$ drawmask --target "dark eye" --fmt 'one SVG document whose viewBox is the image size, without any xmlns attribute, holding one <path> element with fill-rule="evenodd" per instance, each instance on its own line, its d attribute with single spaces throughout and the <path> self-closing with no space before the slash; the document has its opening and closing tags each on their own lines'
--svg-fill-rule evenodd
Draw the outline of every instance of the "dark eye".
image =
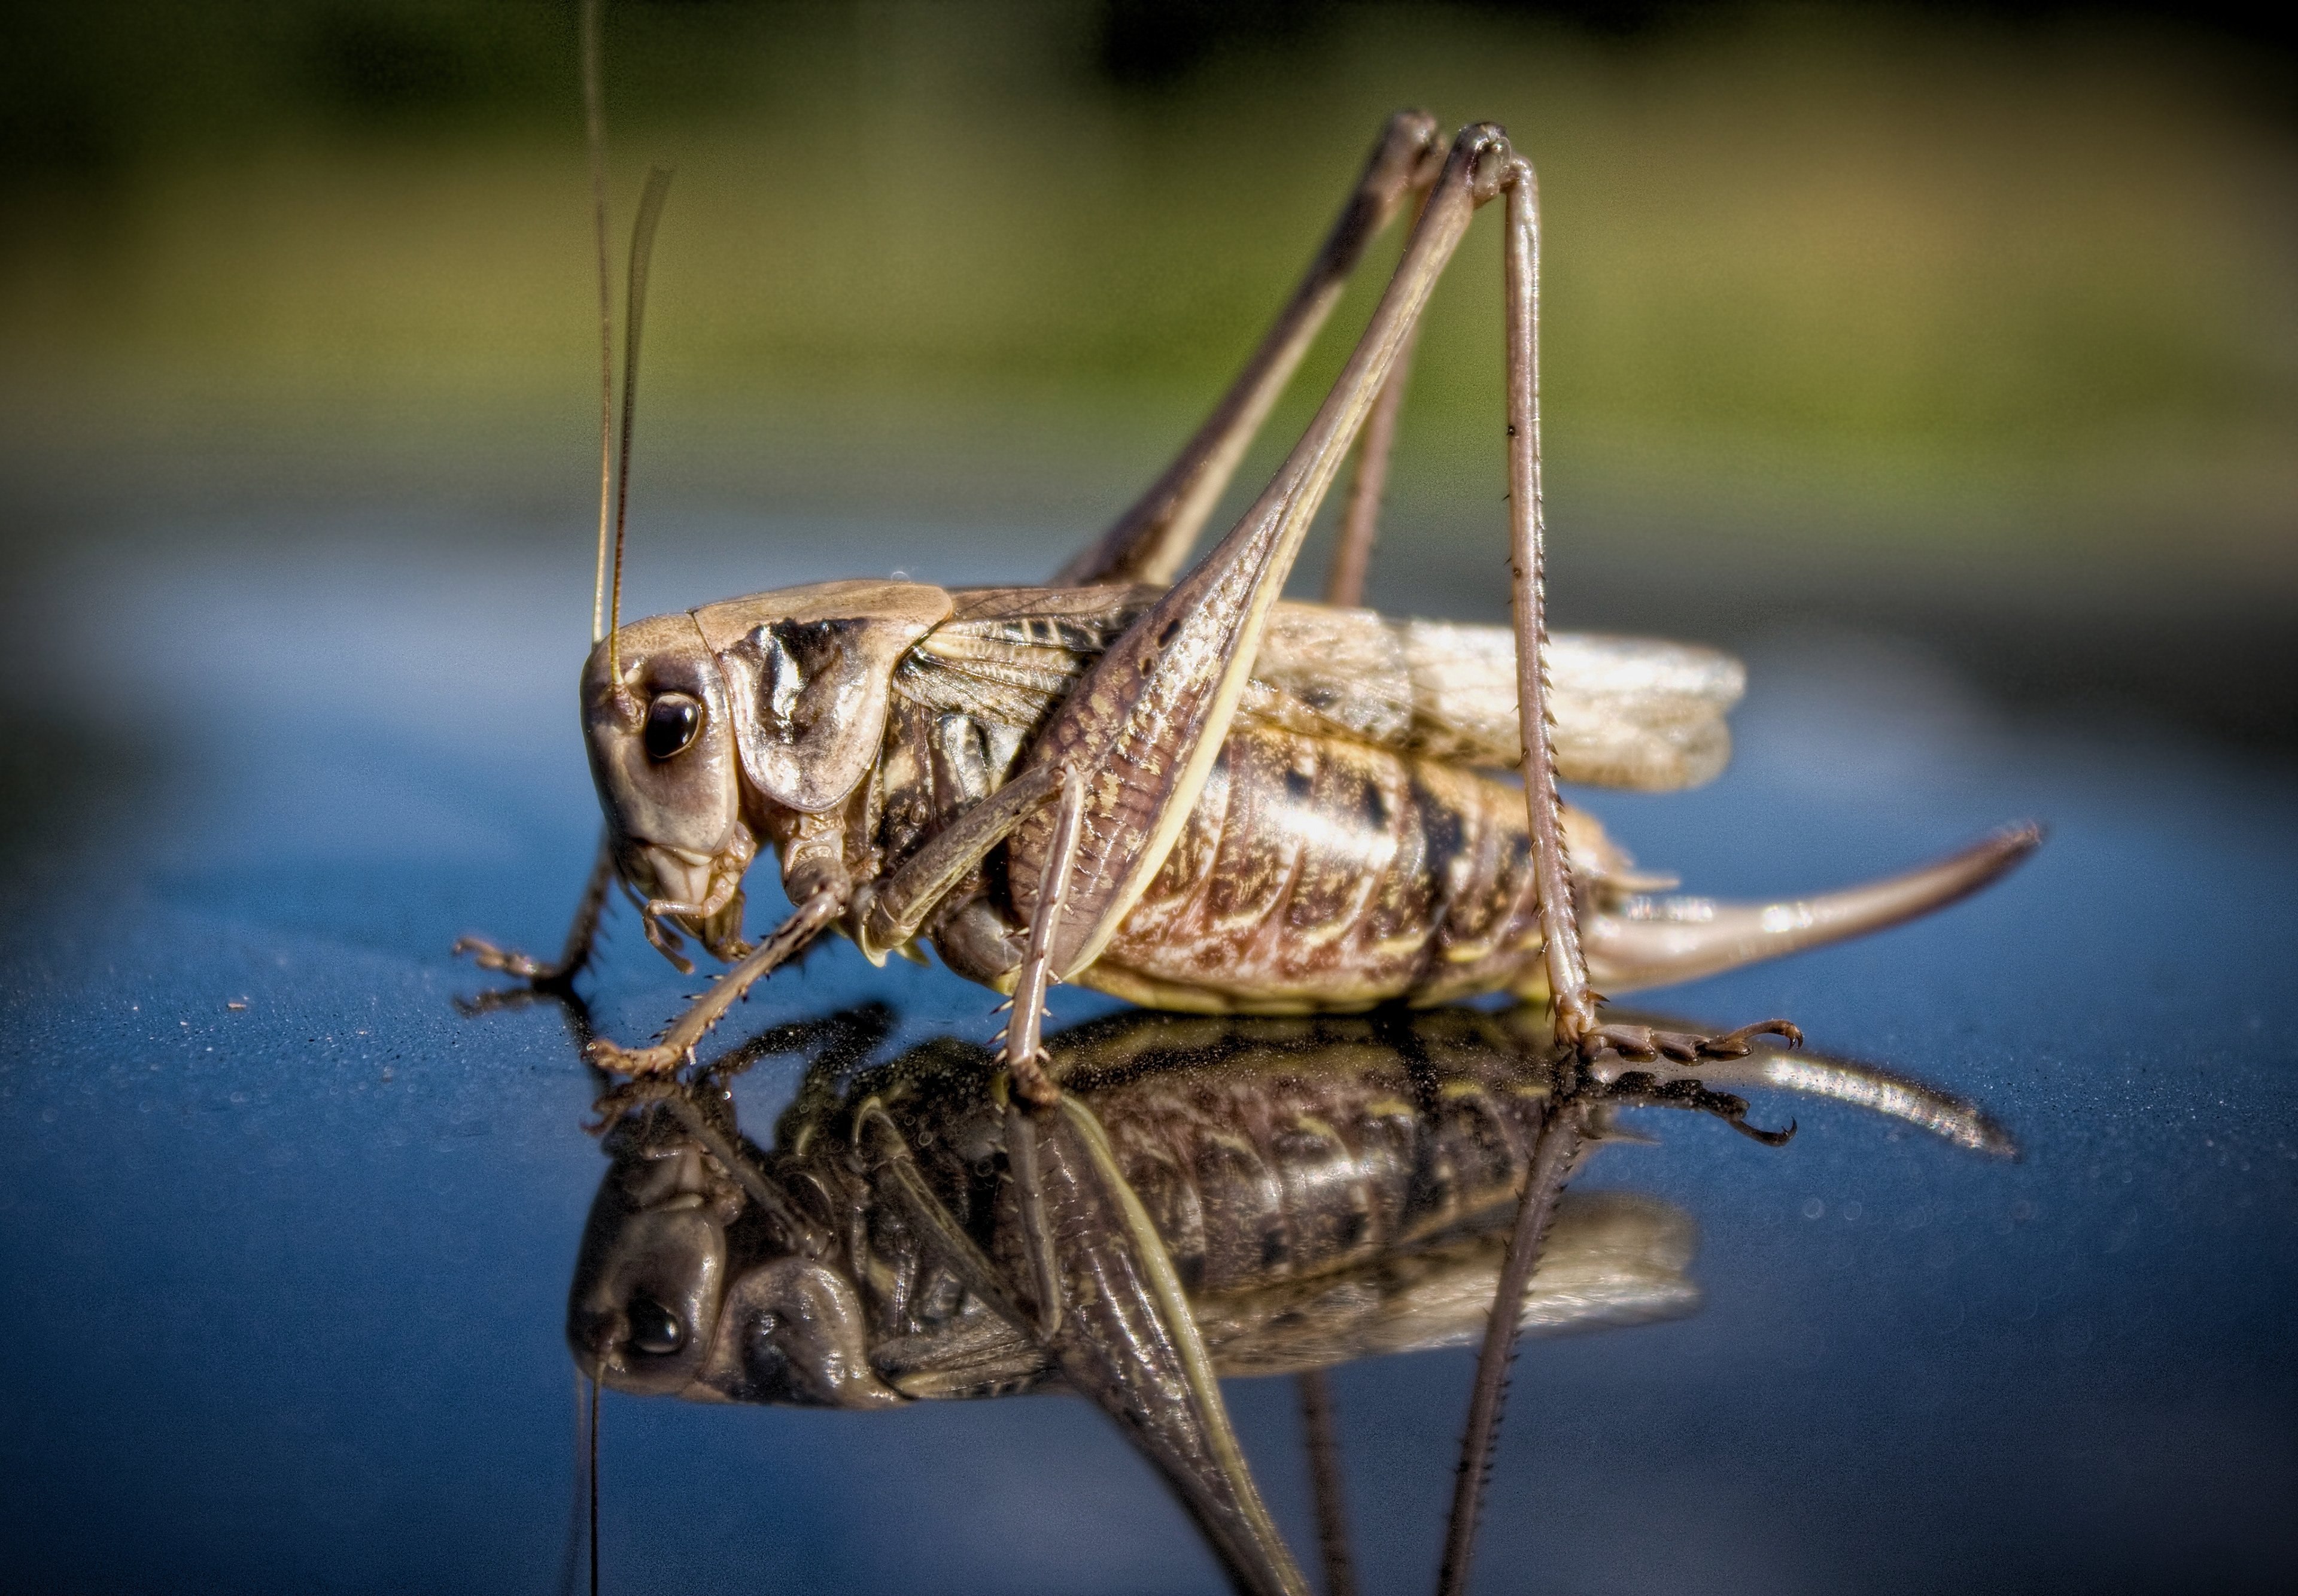
<svg viewBox="0 0 2298 1596">
<path fill-rule="evenodd" d="M 654 1356 L 666 1356 L 678 1352 L 686 1343 L 687 1334 L 684 1325 L 665 1306 L 645 1296 L 633 1296 L 625 1307 L 630 1327 L 630 1345 L 638 1352 Z"/>
<path fill-rule="evenodd" d="M 643 744 L 649 757 L 657 762 L 665 761 L 682 751 L 693 742 L 702 724 L 702 706 L 694 699 L 681 694 L 666 694 L 654 699 L 648 709 L 643 732 Z"/>
<path fill-rule="evenodd" d="M 795 1389 L 789 1356 L 774 1338 L 780 1327 L 776 1314 L 761 1314 L 748 1327 L 746 1341 L 747 1361 L 752 1379 L 768 1400 L 788 1396 Z"/>
</svg>

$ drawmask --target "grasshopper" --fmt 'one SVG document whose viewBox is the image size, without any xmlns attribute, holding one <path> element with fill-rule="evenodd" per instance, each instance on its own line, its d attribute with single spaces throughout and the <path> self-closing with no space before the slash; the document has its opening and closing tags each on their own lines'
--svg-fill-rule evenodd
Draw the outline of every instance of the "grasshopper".
<svg viewBox="0 0 2298 1596">
<path fill-rule="evenodd" d="M 593 1062 L 628 1075 L 674 1070 L 750 987 L 834 929 L 874 961 L 930 947 L 955 971 L 1010 996 L 1003 1062 L 1024 1097 L 1052 1101 L 1037 1047 L 1047 988 L 1069 980 L 1154 1007 L 1209 1012 L 1335 1012 L 1501 992 L 1549 1004 L 1559 1044 L 1638 1059 L 1736 1056 L 1756 1034 L 1798 1035 L 1779 1019 L 1708 1037 L 1604 1021 L 1598 995 L 1688 979 L 1889 925 L 1977 889 L 2031 851 L 2040 833 L 2016 826 L 1910 874 L 1801 901 L 1742 906 L 1661 894 L 1591 817 L 1560 804 L 1558 779 L 1651 790 L 1695 786 L 1721 769 L 1743 672 L 1725 655 L 1661 641 L 1546 635 L 1537 366 L 1539 219 L 1534 171 L 1493 124 L 1470 125 L 1446 145 L 1425 113 L 1391 119 L 1324 245 L 1251 361 L 1173 465 L 1114 527 L 1043 586 L 955 591 L 913 581 L 841 581 L 742 597 L 622 625 L 620 514 L 608 599 L 602 492 L 602 625 L 580 680 L 588 752 L 607 823 L 597 864 L 559 960 L 547 963 L 473 938 L 458 945 L 484 966 L 547 987 L 583 967 L 613 881 L 640 902 L 648 939 L 683 971 L 685 937 L 732 966 L 649 1046 L 592 1043 Z M 1393 622 L 1355 606 L 1412 337 L 1430 293 L 1479 207 L 1504 211 L 1513 628 Z M 1411 200 L 1419 209 L 1397 269 L 1327 401 L 1268 488 L 1203 559 L 1180 571 L 1212 506 L 1369 241 Z M 1327 604 L 1279 600 L 1302 542 L 1360 433 L 1368 434 Z M 792 914 L 756 944 L 743 935 L 744 874 L 765 848 L 777 853 Z M 645 252 L 633 242 L 622 440 L 624 487 Z M 650 183 L 639 232 L 649 237 L 662 190 Z"/>
<path fill-rule="evenodd" d="M 871 1005 L 764 1033 L 697 1076 L 632 1081 L 603 1099 L 608 1169 L 587 1220 L 569 1295 L 566 1333 L 583 1374 L 629 1393 L 861 1410 L 1066 1388 L 1096 1400 L 1166 1477 L 1241 1587 L 1271 1589 L 1255 1526 L 1216 1466 L 1205 1392 L 1131 1377 L 1159 1359 L 1140 1322 L 1112 1312 L 1087 1339 L 1037 1336 L 1016 1193 L 992 1174 L 1009 1124 L 988 1087 L 995 1055 L 960 1037 L 929 1039 L 884 1064 L 868 1062 L 891 1027 L 889 1010 Z M 1773 1145 L 1787 1135 L 1748 1126 L 1746 1104 L 1712 1083 L 1772 1087 L 1864 1105 L 1973 1150 L 2008 1154 L 2010 1139 L 1971 1104 L 1872 1067 L 1768 1051 L 1740 1061 L 1593 1071 L 1554 1048 L 1541 1011 L 1444 1008 L 1393 1019 L 1114 1016 L 1047 1037 L 1048 1071 L 1093 1120 L 1173 1265 L 1216 1376 L 1310 1375 L 1360 1358 L 1476 1343 L 1485 1329 L 1519 1201 L 1558 1126 L 1573 1125 L 1572 1158 L 1550 1160 L 1549 1183 L 1614 1138 L 1623 1108 L 1661 1105 L 1705 1112 Z M 1697 1311 L 1691 1216 L 1654 1197 L 1616 1191 L 1560 1196 L 1515 1326 L 1547 1336 L 1650 1322 Z M 779 1053 L 811 1056 L 805 1081 L 765 1147 L 742 1136 L 727 1080 Z M 1346 1551 L 1338 1478 L 1317 1475 L 1328 1574 Z"/>
<path fill-rule="evenodd" d="M 1536 174 L 1496 124 L 1470 124 L 1447 143 L 1426 112 L 1392 116 L 1302 281 L 1215 410 L 1142 500 L 1043 586 L 956 591 L 905 580 L 818 583 L 622 624 L 624 520 L 647 260 L 668 177 L 650 178 L 632 239 L 617 465 L 595 1 L 585 8 L 584 56 L 600 275 L 602 373 L 599 583 L 579 698 L 605 833 L 561 957 L 549 964 L 474 938 L 458 945 L 484 966 L 560 991 L 585 964 L 613 882 L 640 902 L 648 939 L 683 971 L 685 938 L 731 966 L 649 1046 L 590 1041 L 591 1063 L 631 1078 L 669 1075 L 748 989 L 834 928 L 874 962 L 930 947 L 955 971 L 1009 996 L 998 1079 L 1011 1088 L 1004 1152 L 1022 1222 L 1032 1332 L 1074 1380 L 1189 1394 L 1168 1474 L 1219 1481 L 1219 1503 L 1199 1513 L 1244 1586 L 1303 1590 L 1229 1434 L 1207 1349 L 1168 1250 L 1093 1115 L 1062 1098 L 1041 1042 L 1047 988 L 1069 980 L 1154 1007 L 1218 1013 L 1351 1011 L 1503 992 L 1544 1003 L 1554 1045 L 1578 1062 L 1690 1063 L 1747 1057 L 1757 1037 L 1801 1038 L 1781 1018 L 1713 1034 L 1601 1017 L 1599 993 L 1683 980 L 1890 924 L 1978 889 L 2032 851 L 2040 833 L 2014 827 L 1912 873 L 1797 903 L 1735 906 L 1669 896 L 1558 793 L 1558 778 L 1657 790 L 1694 785 L 1721 769 L 1742 673 L 1724 655 L 1662 642 L 1547 637 L 1538 382 L 1539 212 Z M 1357 608 L 1414 335 L 1430 295 L 1479 209 L 1503 214 L 1511 628 L 1399 624 Z M 1417 208 L 1399 264 L 1335 383 L 1273 480 L 1227 534 L 1184 571 L 1214 504 L 1372 239 L 1407 208 Z M 1578 1137 L 1569 1115 L 1540 1138 L 1489 1308 L 1446 1567 L 1459 1589 L 1520 1307 Z M 1358 470 L 1325 605 L 1279 600 L 1305 536 L 1361 434 Z M 763 848 L 777 854 L 792 914 L 756 943 L 745 939 L 743 880 Z"/>
</svg>

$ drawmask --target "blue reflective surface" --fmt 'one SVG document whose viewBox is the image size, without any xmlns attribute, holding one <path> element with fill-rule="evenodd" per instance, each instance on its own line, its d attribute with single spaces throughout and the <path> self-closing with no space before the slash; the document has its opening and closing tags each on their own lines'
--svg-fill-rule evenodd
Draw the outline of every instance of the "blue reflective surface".
<svg viewBox="0 0 2298 1596">
<path fill-rule="evenodd" d="M 589 573 L 373 529 L 318 551 L 55 560 L 22 603 L 20 631 L 54 675 L 12 690 L 37 758 L 12 772 L 5 893 L 0 1241 L 16 1336 L 0 1385 L 0 1583 L 12 1589 L 555 1590 L 567 1544 L 574 1400 L 560 1324 L 575 1241 L 604 1161 L 583 1129 L 591 1089 L 552 1005 L 464 1018 L 451 1001 L 487 983 L 444 953 L 463 930 L 555 947 L 597 823 L 572 711 Z M 1605 1151 L 1585 1179 L 1661 1194 L 1699 1217 L 1705 1311 L 1683 1322 L 1526 1345 L 1479 1560 L 1482 1588 L 1608 1591 L 2286 1588 L 2298 1575 L 2298 1383 L 2286 1348 L 2298 1263 L 2297 841 L 2291 765 L 2127 724 L 2011 718 L 1926 659 L 1855 635 L 1738 640 L 1753 672 L 1733 771 L 1698 795 L 1586 798 L 1644 863 L 1726 895 L 1806 889 L 1899 867 L 2011 818 L 2046 820 L 2051 842 L 2008 883 L 1925 923 L 1649 999 L 1712 1024 L 1790 1013 L 1823 1050 L 1889 1063 L 1984 1103 L 2021 1141 L 2021 1162 L 1985 1161 L 1846 1108 L 1766 1099 L 1756 1117 L 1802 1122 L 1781 1153 L 1679 1115 L 1642 1117 L 1658 1144 Z M 1219 1589 L 1218 1573 L 1145 1468 L 1084 1404 L 1051 1397 L 854 1415 L 696 1407 L 608 1395 L 603 1446 L 606 1577 L 613 1590 Z M 1420 1590 L 1432 1575 L 1469 1360 L 1449 1352 L 1360 1365 L 1337 1376 L 1360 1562 L 1369 1589 Z M 703 525 L 639 575 L 634 609 L 898 565 L 934 580 L 1006 578 L 1051 560 L 928 528 L 780 527 L 760 550 Z M 935 969 L 872 970 L 841 944 L 774 980 L 738 1018 L 745 1029 L 880 996 L 897 1008 L 900 1045 L 946 1029 L 986 1038 L 994 999 Z M 1313 1545 L 1289 1385 L 1233 1385 L 1238 1424 L 1294 1545 Z M 686 989 L 621 915 L 592 992 L 610 1035 L 647 1033 Z M 762 1130 L 791 1075 L 762 1068 L 741 1085 L 746 1121 Z M 1062 992 L 1063 1022 L 1106 1005 Z M 1434 589 L 1402 602 L 1470 613 Z"/>
</svg>

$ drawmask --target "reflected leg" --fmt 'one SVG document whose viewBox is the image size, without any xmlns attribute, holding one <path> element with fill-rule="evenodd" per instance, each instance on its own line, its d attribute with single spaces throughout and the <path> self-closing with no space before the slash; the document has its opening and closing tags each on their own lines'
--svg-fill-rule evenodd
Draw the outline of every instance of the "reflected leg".
<svg viewBox="0 0 2298 1596">
<path fill-rule="evenodd" d="M 1046 1342 L 1069 1385 L 1112 1415 L 1131 1442 L 1170 1481 L 1238 1589 L 1260 1596 L 1307 1596 L 1309 1588 L 1266 1509 L 1236 1437 L 1175 1264 L 1137 1194 L 1125 1179 L 1101 1125 L 1077 1095 L 1067 1095 L 1050 1109 L 1015 1105 L 1017 1116 L 1031 1123 L 1042 1223 L 1060 1242 L 1059 1268 L 1049 1285 L 1058 1294 L 1058 1313 L 1039 1312 L 1058 1326 Z"/>
<path fill-rule="evenodd" d="M 1310 1466 L 1321 1558 L 1325 1576 L 1326 1596 L 1355 1596 L 1357 1586 L 1349 1542 L 1349 1523 L 1345 1501 L 1336 1418 L 1327 1375 L 1323 1369 L 1311 1369 L 1295 1377 Z"/>
<path fill-rule="evenodd" d="M 1552 1111 L 1542 1127 L 1480 1351 L 1437 1584 L 1438 1596 L 1459 1596 L 1467 1587 L 1483 1493 L 1492 1467 L 1525 1295 L 1558 1199 L 1582 1148 L 1584 1109 L 1569 1103 Z"/>
</svg>

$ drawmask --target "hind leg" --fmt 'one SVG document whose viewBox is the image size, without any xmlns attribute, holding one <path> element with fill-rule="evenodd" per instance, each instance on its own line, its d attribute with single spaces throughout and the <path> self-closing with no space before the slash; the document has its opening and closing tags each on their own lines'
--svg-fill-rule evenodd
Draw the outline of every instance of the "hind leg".
<svg viewBox="0 0 2298 1596">
<path fill-rule="evenodd" d="M 1219 402 L 1169 467 L 1094 545 L 1074 557 L 1052 580 L 1057 587 L 1104 583 L 1169 583 L 1186 560 L 1213 508 L 1307 350 L 1340 299 L 1347 280 L 1370 243 L 1383 231 L 1408 194 L 1429 187 L 1444 149 L 1437 123 L 1426 112 L 1405 110 L 1391 117 L 1326 240 L 1267 335 Z"/>
<path fill-rule="evenodd" d="M 1740 1056 L 1751 1035 L 1768 1032 L 1798 1043 L 1801 1033 L 1786 1020 L 1768 1020 L 1714 1038 L 1660 1033 L 1644 1026 L 1605 1024 L 1597 1016 L 1600 997 L 1591 988 L 1566 858 L 1545 664 L 1544 525 L 1540 449 L 1538 338 L 1540 229 L 1536 177 L 1528 161 L 1511 154 L 1500 179 L 1506 200 L 1505 264 L 1507 307 L 1508 444 L 1513 596 L 1525 782 L 1534 870 L 1542 915 L 1545 960 L 1558 1042 L 1591 1058 L 1609 1049 L 1632 1057 Z"/>
<path fill-rule="evenodd" d="M 1507 418 L 1513 603 L 1525 791 L 1555 1042 L 1569 1059 L 1616 1053 L 1632 1057 L 1743 1055 L 1753 1035 L 1767 1032 L 1798 1041 L 1797 1029 L 1784 1021 L 1768 1021 L 1715 1038 L 1600 1021 L 1581 943 L 1564 836 L 1545 661 L 1544 526 L 1539 432 L 1538 345 L 1539 214 L 1536 177 L 1529 162 L 1509 150 L 1495 178 L 1506 203 Z M 1484 1482 L 1499 1428 L 1523 1300 L 1555 1202 L 1578 1154 L 1583 1133 L 1579 1110 L 1567 1104 L 1550 1115 L 1526 1187 L 1478 1363 L 1439 1583 L 1442 1593 L 1465 1590 Z"/>
</svg>

